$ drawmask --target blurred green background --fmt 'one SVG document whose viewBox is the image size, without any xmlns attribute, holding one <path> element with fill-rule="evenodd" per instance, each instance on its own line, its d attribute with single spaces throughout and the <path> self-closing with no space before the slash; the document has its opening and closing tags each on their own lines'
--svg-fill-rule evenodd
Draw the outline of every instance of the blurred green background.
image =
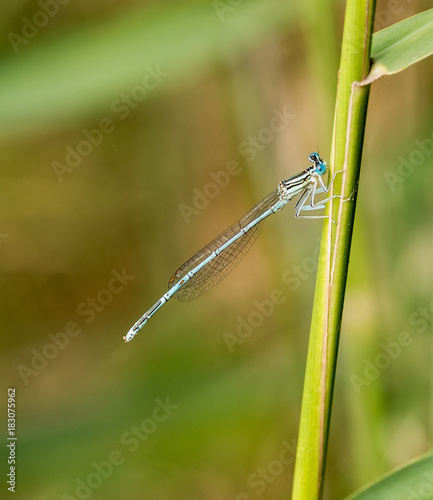
<svg viewBox="0 0 433 500">
<path fill-rule="evenodd" d="M 308 154 L 318 149 L 326 160 L 329 156 L 344 6 L 342 1 L 309 0 L 297 6 L 280 0 L 180 2 L 20 0 L 2 3 L 0 63 L 1 191 L 0 245 L 2 273 L 1 325 L 2 435 L 6 428 L 7 387 L 17 388 L 17 456 L 16 499 L 257 499 L 287 499 L 290 495 L 321 222 L 293 219 L 293 205 L 269 220 L 247 258 L 216 288 L 192 302 L 170 301 L 131 344 L 123 344 L 122 335 L 164 293 L 171 274 L 189 257 L 277 186 L 278 181 L 306 168 Z M 331 427 L 325 498 L 340 498 L 378 475 L 432 447 L 433 214 L 433 69 L 428 59 L 399 74 L 376 82 L 372 88 Z M 378 1 L 376 31 L 430 7 L 428 0 Z M 4 438 L 0 465 L 5 493 L 8 449 Z"/>
</svg>

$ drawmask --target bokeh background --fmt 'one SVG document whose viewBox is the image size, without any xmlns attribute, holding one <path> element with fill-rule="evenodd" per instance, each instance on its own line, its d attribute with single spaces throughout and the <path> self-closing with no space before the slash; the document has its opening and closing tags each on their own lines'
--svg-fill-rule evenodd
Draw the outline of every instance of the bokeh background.
<svg viewBox="0 0 433 500">
<path fill-rule="evenodd" d="M 17 499 L 39 499 L 284 499 L 290 496 L 321 225 L 320 221 L 294 220 L 292 205 L 269 220 L 248 256 L 221 284 L 192 302 L 169 301 L 132 343 L 124 345 L 122 335 L 165 291 L 169 277 L 183 262 L 289 176 L 307 167 L 307 154 L 317 150 L 328 159 L 345 2 L 256 0 L 210 2 L 117 0 L 36 1 L 22 0 L 2 2 L 0 65 L 1 177 L 0 187 L 1 343 L 1 435 L 6 436 L 7 387 L 17 388 Z M 372 86 L 331 425 L 325 498 L 340 498 L 384 472 L 431 448 L 433 425 L 432 347 L 433 301 L 433 92 L 433 67 L 428 59 L 397 75 L 381 79 Z M 378 1 L 376 31 L 430 7 L 428 0 Z M 4 437 L 1 450 L 2 496 L 6 492 L 7 451 Z"/>
</svg>

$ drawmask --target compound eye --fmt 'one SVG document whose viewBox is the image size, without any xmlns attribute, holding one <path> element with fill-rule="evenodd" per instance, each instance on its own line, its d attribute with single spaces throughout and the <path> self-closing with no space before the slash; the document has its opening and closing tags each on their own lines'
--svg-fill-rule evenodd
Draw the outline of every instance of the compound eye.
<svg viewBox="0 0 433 500">
<path fill-rule="evenodd" d="M 309 155 L 309 160 L 312 164 L 316 164 L 320 162 L 320 159 L 318 154 L 317 153 L 313 153 Z"/>
<path fill-rule="evenodd" d="M 319 160 L 318 164 L 316 166 L 316 172 L 320 175 L 324 175 L 326 171 L 326 165 L 323 161 Z"/>
</svg>

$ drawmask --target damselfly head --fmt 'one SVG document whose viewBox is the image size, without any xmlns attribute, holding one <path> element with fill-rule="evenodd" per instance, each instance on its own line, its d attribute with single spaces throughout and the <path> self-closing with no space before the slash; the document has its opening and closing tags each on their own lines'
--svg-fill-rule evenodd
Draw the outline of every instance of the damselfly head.
<svg viewBox="0 0 433 500">
<path fill-rule="evenodd" d="M 309 155 L 309 161 L 313 164 L 315 173 L 319 175 L 324 175 L 327 169 L 326 162 L 323 161 L 317 153 L 313 153 Z"/>
</svg>

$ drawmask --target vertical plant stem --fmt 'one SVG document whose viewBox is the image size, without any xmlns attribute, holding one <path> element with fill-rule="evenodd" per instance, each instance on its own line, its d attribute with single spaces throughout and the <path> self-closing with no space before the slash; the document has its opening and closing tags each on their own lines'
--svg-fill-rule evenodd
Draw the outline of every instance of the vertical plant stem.
<svg viewBox="0 0 433 500">
<path fill-rule="evenodd" d="M 335 200 L 329 208 L 336 225 L 327 219 L 324 224 L 315 295 L 301 414 L 292 500 L 314 500 L 322 497 L 332 398 L 339 339 L 356 201 L 356 193 L 359 177 L 369 91 L 369 87 L 356 84 L 368 75 L 370 64 L 370 53 L 375 4 L 375 0 L 347 0 L 341 59 L 337 92 L 331 159 L 331 173 L 343 170 L 343 174 L 338 174 L 333 185 L 333 193 L 341 193 L 349 201 Z"/>
</svg>

